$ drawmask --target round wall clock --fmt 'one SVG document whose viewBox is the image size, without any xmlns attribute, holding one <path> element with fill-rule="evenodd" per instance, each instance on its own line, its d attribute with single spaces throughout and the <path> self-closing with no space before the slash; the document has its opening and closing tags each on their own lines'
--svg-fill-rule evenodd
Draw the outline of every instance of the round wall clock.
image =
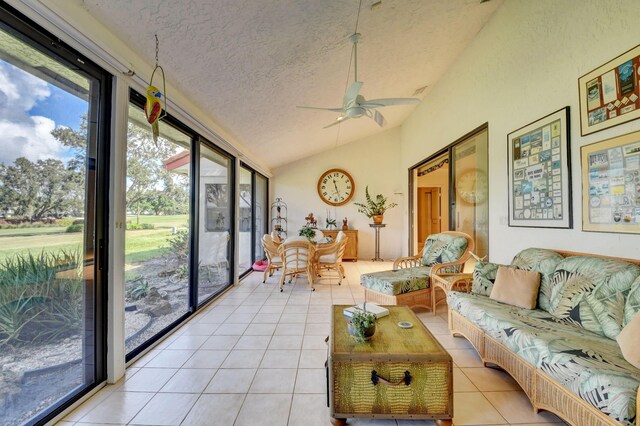
<svg viewBox="0 0 640 426">
<path fill-rule="evenodd" d="M 334 206 L 340 206 L 346 204 L 353 196 L 355 192 L 355 184 L 351 175 L 343 169 L 330 169 L 323 173 L 318 181 L 317 188 L 320 198 L 327 204 Z"/>
<path fill-rule="evenodd" d="M 488 192 L 488 180 L 485 172 L 477 169 L 472 169 L 462 173 L 456 179 L 455 189 L 458 195 L 463 201 L 472 204 L 479 204 L 484 202 L 487 200 Z"/>
</svg>

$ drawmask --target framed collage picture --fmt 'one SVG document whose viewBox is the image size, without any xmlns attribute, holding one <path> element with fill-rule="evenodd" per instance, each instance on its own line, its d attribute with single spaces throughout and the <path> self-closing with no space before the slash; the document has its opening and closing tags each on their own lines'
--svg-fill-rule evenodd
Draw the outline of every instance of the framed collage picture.
<svg viewBox="0 0 640 426">
<path fill-rule="evenodd" d="M 581 134 L 583 136 L 636 119 L 640 117 L 640 46 L 637 46 L 578 79 L 579 90 Z"/>
<path fill-rule="evenodd" d="M 581 147 L 582 181 L 582 191 L 583 195 L 582 206 L 583 231 L 627 233 L 640 233 L 640 132 L 634 132 Z"/>
<path fill-rule="evenodd" d="M 507 135 L 509 206 L 509 226 L 518 227 L 572 228 L 569 111 L 568 106 L 525 126 Z"/>
</svg>

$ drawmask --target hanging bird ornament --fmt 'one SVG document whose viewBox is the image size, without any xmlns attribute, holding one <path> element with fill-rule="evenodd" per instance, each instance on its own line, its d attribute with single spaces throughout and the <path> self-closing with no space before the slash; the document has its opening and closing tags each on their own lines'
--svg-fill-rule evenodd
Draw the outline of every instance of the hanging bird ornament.
<svg viewBox="0 0 640 426">
<path fill-rule="evenodd" d="M 152 127 L 153 139 L 156 144 L 159 136 L 159 120 L 162 109 L 162 94 L 159 89 L 152 85 L 149 85 L 146 90 L 146 95 L 145 112 L 147 120 Z"/>
<path fill-rule="evenodd" d="M 159 120 L 167 114 L 166 101 L 166 86 L 164 70 L 159 64 L 159 41 L 156 33 L 155 38 L 156 47 L 155 50 L 155 67 L 153 71 L 149 85 L 146 90 L 146 101 L 144 109 L 147 120 L 152 127 L 152 131 L 153 139 L 156 144 L 159 136 Z M 157 70 L 162 74 L 162 87 L 165 95 L 155 86 L 153 82 Z"/>
</svg>

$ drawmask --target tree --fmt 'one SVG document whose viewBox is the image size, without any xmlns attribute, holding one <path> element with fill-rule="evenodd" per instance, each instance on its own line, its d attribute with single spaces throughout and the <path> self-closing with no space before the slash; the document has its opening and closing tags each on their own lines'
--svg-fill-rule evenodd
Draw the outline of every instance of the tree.
<svg viewBox="0 0 640 426">
<path fill-rule="evenodd" d="M 161 136 L 156 144 L 152 139 L 150 130 L 136 125 L 130 122 L 128 128 L 127 153 L 127 185 L 126 206 L 128 211 L 134 211 L 138 217 L 146 207 L 151 207 L 156 214 L 172 212 L 178 210 L 185 210 L 177 207 L 184 204 L 186 198 L 188 204 L 188 194 L 184 182 L 188 185 L 188 178 L 166 170 L 163 161 L 176 153 L 177 145 L 168 141 Z"/>
</svg>

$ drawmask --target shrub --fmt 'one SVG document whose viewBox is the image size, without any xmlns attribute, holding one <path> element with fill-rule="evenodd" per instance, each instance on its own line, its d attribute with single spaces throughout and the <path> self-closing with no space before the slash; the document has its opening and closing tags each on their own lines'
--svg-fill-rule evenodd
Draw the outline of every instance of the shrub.
<svg viewBox="0 0 640 426">
<path fill-rule="evenodd" d="M 77 220 L 73 220 L 72 225 L 80 225 L 84 224 L 84 219 L 75 219 Z"/>
<path fill-rule="evenodd" d="M 0 262 L 0 343 L 23 344 L 33 342 L 47 343 L 66 336 L 77 335 L 81 331 L 83 315 L 83 291 L 81 251 L 69 252 L 62 250 L 54 253 L 18 254 L 7 258 Z M 64 278 L 56 278 L 56 274 L 61 271 L 65 271 Z"/>
<path fill-rule="evenodd" d="M 126 226 L 127 231 L 128 230 L 138 230 L 155 229 L 155 227 L 153 224 L 149 223 L 136 224 L 128 222 Z"/>
<path fill-rule="evenodd" d="M 66 230 L 67 233 L 71 233 L 82 232 L 84 228 L 84 225 L 82 224 L 73 224 L 69 226 L 68 226 Z"/>
<path fill-rule="evenodd" d="M 150 286 L 148 282 L 141 277 L 130 283 L 134 285 L 127 289 L 126 295 L 129 298 L 136 300 L 142 299 L 148 295 Z"/>
<path fill-rule="evenodd" d="M 188 230 L 179 230 L 171 237 L 167 240 L 168 244 L 168 252 L 173 254 L 177 256 L 178 263 L 182 263 L 186 261 L 188 257 L 189 251 L 189 243 L 190 239 Z"/>
<path fill-rule="evenodd" d="M 61 218 L 56 220 L 56 226 L 62 227 L 66 227 L 65 228 L 73 224 L 74 220 L 72 217 L 64 217 L 66 218 Z"/>
</svg>

